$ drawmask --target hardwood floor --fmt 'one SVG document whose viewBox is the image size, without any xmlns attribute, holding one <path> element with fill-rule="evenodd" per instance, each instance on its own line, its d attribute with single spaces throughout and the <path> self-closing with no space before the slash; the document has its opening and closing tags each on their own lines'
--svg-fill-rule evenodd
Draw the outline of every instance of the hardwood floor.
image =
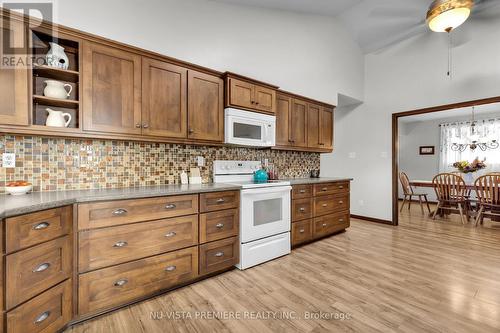
<svg viewBox="0 0 500 333">
<path fill-rule="evenodd" d="M 235 270 L 121 310 L 89 322 L 70 328 L 67 332 L 322 332 L 500 332 L 500 230 L 484 227 L 474 228 L 469 225 L 463 226 L 454 216 L 448 220 L 434 221 L 421 215 L 419 205 L 413 205 L 410 214 L 405 208 L 398 227 L 353 220 L 351 228 L 346 232 L 299 248 L 290 255 L 245 271 Z M 265 318 L 236 320 L 230 317 L 252 312 L 264 317 L 266 311 L 297 317 L 276 319 Z M 335 314 L 348 316 L 343 319 L 325 318 Z M 169 313 L 177 314 L 181 318 L 167 319 Z M 151 314 L 163 315 L 164 319 L 153 319 Z M 308 314 L 316 314 L 311 320 L 304 317 Z M 213 315 L 210 319 L 199 317 Z"/>
</svg>

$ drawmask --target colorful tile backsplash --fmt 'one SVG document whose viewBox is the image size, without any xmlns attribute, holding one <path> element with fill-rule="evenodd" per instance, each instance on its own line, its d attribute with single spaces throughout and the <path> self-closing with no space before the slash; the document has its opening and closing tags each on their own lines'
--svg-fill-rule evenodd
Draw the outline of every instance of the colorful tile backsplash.
<svg viewBox="0 0 500 333">
<path fill-rule="evenodd" d="M 212 181 L 212 164 L 214 160 L 262 160 L 267 158 L 279 173 L 280 178 L 291 178 L 308 177 L 311 169 L 319 169 L 321 156 L 317 153 L 294 152 L 234 147 L 213 147 L 175 144 L 79 139 L 49 138 L 45 137 L 2 135 L 0 139 L 0 153 L 16 153 L 16 168 L 0 168 L 0 192 L 4 191 L 5 183 L 14 180 L 25 180 L 33 183 L 34 191 L 90 189 L 127 187 L 181 183 L 179 175 L 182 170 L 188 172 L 190 167 L 196 167 L 197 156 L 202 156 L 206 159 L 205 166 L 200 168 L 204 183 Z"/>
</svg>

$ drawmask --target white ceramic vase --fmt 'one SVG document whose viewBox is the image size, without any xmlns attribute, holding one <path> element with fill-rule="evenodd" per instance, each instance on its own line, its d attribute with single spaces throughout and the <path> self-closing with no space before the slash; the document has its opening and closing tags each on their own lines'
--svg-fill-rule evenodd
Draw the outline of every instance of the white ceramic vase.
<svg viewBox="0 0 500 333">
<path fill-rule="evenodd" d="M 44 95 L 48 97 L 62 99 L 67 99 L 70 95 L 72 91 L 73 87 L 69 84 L 54 80 L 47 80 L 43 82 L 45 82 L 46 86 L 44 89 Z M 66 88 L 70 88 L 67 91 Z"/>
<path fill-rule="evenodd" d="M 49 42 L 50 46 L 50 49 L 46 55 L 46 61 L 48 66 L 64 69 L 68 69 L 69 65 L 69 60 L 67 56 L 64 51 L 64 48 L 56 43 L 52 42 Z"/>
<path fill-rule="evenodd" d="M 72 118 L 70 114 L 68 113 L 63 113 L 62 111 L 58 111 L 48 108 L 45 110 L 49 113 L 46 122 L 46 126 L 59 127 L 68 127 L 70 123 Z"/>
</svg>

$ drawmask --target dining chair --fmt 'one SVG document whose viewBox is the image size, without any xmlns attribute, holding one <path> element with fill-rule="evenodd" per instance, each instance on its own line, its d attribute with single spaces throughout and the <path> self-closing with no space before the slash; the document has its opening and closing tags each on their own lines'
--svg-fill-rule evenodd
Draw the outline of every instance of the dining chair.
<svg viewBox="0 0 500 333">
<path fill-rule="evenodd" d="M 403 202 L 401 206 L 400 211 L 401 212 L 403 208 L 406 201 L 408 200 L 408 210 L 410 210 L 412 198 L 414 197 L 418 197 L 422 213 L 424 215 L 423 200 L 424 200 L 427 206 L 429 213 L 431 212 L 427 198 L 427 194 L 423 193 L 415 193 L 411 185 L 408 177 L 406 173 L 404 172 L 400 172 L 399 177 L 401 185 L 402 185 L 404 197 Z"/>
<path fill-rule="evenodd" d="M 461 219 L 463 225 L 469 219 L 466 192 L 466 186 L 462 177 L 458 175 L 450 173 L 440 173 L 434 177 L 432 181 L 438 201 L 438 205 L 432 216 L 434 220 L 439 210 L 447 210 L 452 212 L 456 211 L 457 206 Z"/>
<path fill-rule="evenodd" d="M 496 216 L 500 217 L 500 173 L 491 173 L 480 177 L 476 179 L 475 184 L 475 189 L 477 198 L 478 198 L 480 207 L 475 222 L 475 226 L 483 222 L 485 212 L 490 210 L 489 215 Z"/>
</svg>

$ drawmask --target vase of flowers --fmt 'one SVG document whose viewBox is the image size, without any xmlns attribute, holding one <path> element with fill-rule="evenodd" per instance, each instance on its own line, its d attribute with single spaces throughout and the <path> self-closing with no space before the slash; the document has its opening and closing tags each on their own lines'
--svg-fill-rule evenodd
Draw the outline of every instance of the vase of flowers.
<svg viewBox="0 0 500 333">
<path fill-rule="evenodd" d="M 453 166 L 455 168 L 460 172 L 464 174 L 464 179 L 466 183 L 472 183 L 474 179 L 473 174 L 479 170 L 486 168 L 485 159 L 481 161 L 477 157 L 470 163 L 467 161 L 459 161 L 454 163 Z"/>
</svg>

